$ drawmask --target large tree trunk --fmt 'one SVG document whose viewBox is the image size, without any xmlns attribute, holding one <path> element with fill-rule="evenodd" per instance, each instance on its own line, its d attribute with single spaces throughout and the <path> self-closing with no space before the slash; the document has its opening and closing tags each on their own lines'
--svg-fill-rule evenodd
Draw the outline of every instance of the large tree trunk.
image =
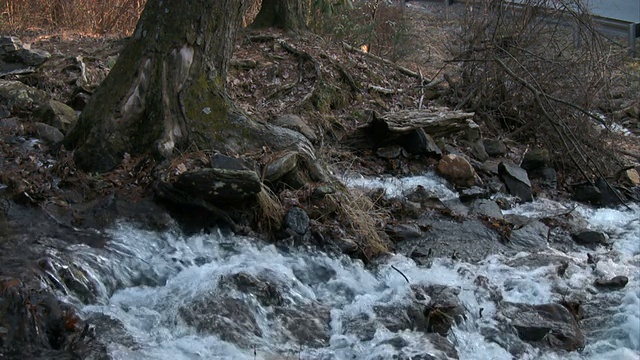
<svg viewBox="0 0 640 360">
<path fill-rule="evenodd" d="M 125 153 L 138 154 L 150 151 L 161 157 L 169 157 L 175 149 L 195 148 L 216 150 L 229 154 L 257 150 L 264 145 L 284 147 L 284 143 L 298 141 L 296 136 L 273 128 L 246 118 L 229 99 L 225 90 L 225 76 L 234 45 L 234 40 L 246 2 L 242 0 L 189 0 L 173 1 L 149 0 L 134 33 L 108 76 L 100 86 L 81 115 L 78 124 L 66 139 L 65 145 L 75 149 L 76 164 L 85 170 L 102 172 L 111 170 L 120 163 Z"/>
<path fill-rule="evenodd" d="M 262 5 L 259 12 L 251 26 L 257 28 L 273 27 L 295 32 L 306 29 L 306 25 L 304 8 L 305 0 L 262 0 Z"/>
</svg>

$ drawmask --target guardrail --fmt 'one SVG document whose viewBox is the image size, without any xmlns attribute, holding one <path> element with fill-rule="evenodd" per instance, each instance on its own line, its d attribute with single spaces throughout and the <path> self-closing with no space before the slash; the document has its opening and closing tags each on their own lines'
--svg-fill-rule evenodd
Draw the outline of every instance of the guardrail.
<svg viewBox="0 0 640 360">
<path fill-rule="evenodd" d="M 638 55 L 637 46 L 637 39 L 640 38 L 640 23 L 628 22 L 630 21 L 616 19 L 595 15 L 590 15 L 598 31 L 616 36 L 627 37 L 629 53 L 631 57 L 635 57 Z M 508 1 L 504 1 L 504 6 L 517 12 L 524 11 L 527 5 Z M 561 15 L 553 14 L 553 18 L 557 21 L 563 21 L 568 26 L 579 26 L 572 21 L 567 19 L 565 15 L 560 11 Z M 580 46 L 580 38 L 578 35 L 578 28 L 574 30 L 574 42 L 576 46 Z"/>
</svg>

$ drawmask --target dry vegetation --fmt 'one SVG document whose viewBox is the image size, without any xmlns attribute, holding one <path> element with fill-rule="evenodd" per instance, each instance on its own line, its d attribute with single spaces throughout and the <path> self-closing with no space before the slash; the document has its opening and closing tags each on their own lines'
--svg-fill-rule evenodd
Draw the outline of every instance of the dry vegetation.
<svg viewBox="0 0 640 360">
<path fill-rule="evenodd" d="M 0 33 L 22 33 L 26 31 L 57 33 L 66 31 L 91 35 L 123 35 L 128 34 L 132 31 L 147 0 L 6 0 L 1 2 Z"/>
</svg>

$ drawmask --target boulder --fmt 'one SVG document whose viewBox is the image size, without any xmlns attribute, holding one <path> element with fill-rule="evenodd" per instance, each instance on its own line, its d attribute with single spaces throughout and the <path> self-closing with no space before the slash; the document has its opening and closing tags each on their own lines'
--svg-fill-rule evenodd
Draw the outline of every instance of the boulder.
<svg viewBox="0 0 640 360">
<path fill-rule="evenodd" d="M 278 306 L 273 309 L 276 317 L 280 322 L 285 330 L 284 335 L 291 340 L 306 347 L 316 348 L 328 346 L 331 334 L 331 329 L 330 325 L 331 317 L 329 308 L 315 303 L 293 306 Z"/>
<path fill-rule="evenodd" d="M 260 179 L 255 171 L 248 168 L 242 160 L 220 155 L 215 162 L 216 167 L 193 170 L 187 171 L 179 175 L 174 184 L 175 187 L 190 196 L 202 199 L 216 205 L 228 205 L 252 198 L 261 191 L 261 184 Z"/>
<path fill-rule="evenodd" d="M 416 325 L 418 329 L 428 333 L 437 333 L 443 336 L 447 336 L 452 326 L 457 324 L 461 324 L 466 318 L 464 305 L 458 297 L 461 290 L 444 285 L 431 284 L 433 285 L 412 285 L 411 288 L 418 303 L 423 306 L 424 323 L 420 323 L 421 319 L 414 319 L 414 321 L 418 321 Z"/>
<path fill-rule="evenodd" d="M 616 276 L 610 279 L 599 279 L 595 280 L 594 285 L 601 288 L 612 289 L 612 290 L 625 288 L 629 281 L 628 277 L 624 276 Z"/>
<path fill-rule="evenodd" d="M 532 171 L 543 168 L 550 164 L 550 155 L 548 150 L 543 148 L 529 150 L 524 156 L 521 166 L 524 169 L 528 171 Z"/>
<path fill-rule="evenodd" d="M 0 76 L 26 74 L 33 72 L 39 66 L 49 59 L 51 55 L 47 52 L 42 50 L 32 49 L 24 46 L 18 38 L 10 36 L 2 36 L 0 39 Z"/>
<path fill-rule="evenodd" d="M 520 339 L 540 347 L 544 347 L 548 346 L 555 350 L 574 351 L 582 349 L 585 345 L 585 339 L 576 319 L 570 311 L 562 305 L 553 303 L 537 305 L 503 302 L 499 312 L 509 322 L 508 326 L 512 328 Z"/>
<path fill-rule="evenodd" d="M 251 345 L 253 336 L 261 337 L 262 333 L 254 312 L 253 306 L 250 302 L 228 296 L 218 296 L 210 294 L 196 300 L 189 301 L 179 308 L 178 313 L 187 325 L 191 326 L 201 333 L 217 335 L 221 339 L 235 344 L 241 347 L 247 348 Z"/>
<path fill-rule="evenodd" d="M 36 110 L 34 115 L 42 122 L 52 126 L 60 130 L 63 134 L 67 134 L 75 125 L 77 121 L 77 116 L 75 110 L 63 103 L 53 100 L 49 100 L 42 105 Z"/>
<path fill-rule="evenodd" d="M 422 128 L 418 128 L 411 131 L 400 139 L 398 142 L 407 152 L 413 155 L 424 155 L 430 157 L 438 158 L 442 156 L 442 152 L 433 139 Z"/>
<path fill-rule="evenodd" d="M 451 154 L 449 154 L 444 156 L 438 163 L 437 167 L 437 171 L 455 185 L 462 187 L 472 187 L 475 183 L 476 173 L 470 163 L 462 156 Z"/>
<path fill-rule="evenodd" d="M 606 206 L 618 205 L 623 197 L 622 193 L 609 184 L 604 178 L 597 178 L 594 184 L 590 184 L 586 183 L 575 186 L 573 190 L 573 199 L 580 202 L 588 203 L 593 205 Z"/>
<path fill-rule="evenodd" d="M 501 140 L 495 139 L 484 139 L 483 142 L 484 148 L 487 154 L 491 157 L 502 156 L 506 154 L 507 150 L 505 144 Z"/>
<path fill-rule="evenodd" d="M 503 160 L 498 167 L 499 174 L 502 180 L 505 184 L 510 194 L 519 198 L 523 201 L 528 202 L 533 200 L 532 193 L 531 184 L 528 177 L 527 171 L 520 167 L 512 163 Z"/>
<path fill-rule="evenodd" d="M 0 106 L 4 107 L 4 112 L 13 113 L 18 110 L 31 110 L 41 105 L 47 98 L 47 94 L 40 90 L 26 85 L 21 82 L 15 81 L 0 80 Z"/>
<path fill-rule="evenodd" d="M 53 144 L 57 144 L 63 141 L 64 137 L 63 133 L 55 127 L 40 122 L 36 122 L 35 127 L 38 138 L 39 138 L 49 143 Z"/>
<path fill-rule="evenodd" d="M 515 246 L 527 249 L 542 249 L 547 247 L 547 241 L 550 229 L 544 223 L 537 221 L 532 221 L 523 226 L 516 229 L 512 230 L 511 235 L 509 238 L 510 243 Z"/>
<path fill-rule="evenodd" d="M 314 143 L 317 141 L 317 137 L 315 133 L 308 125 L 303 119 L 296 115 L 290 114 L 286 114 L 276 118 L 273 122 L 275 125 L 293 130 L 298 132 L 305 136 L 308 140 Z"/>
<path fill-rule="evenodd" d="M 573 235 L 573 240 L 577 243 L 584 246 L 588 247 L 593 248 L 598 245 L 608 245 L 607 236 L 603 232 L 588 230 L 587 231 L 583 231 Z"/>
</svg>

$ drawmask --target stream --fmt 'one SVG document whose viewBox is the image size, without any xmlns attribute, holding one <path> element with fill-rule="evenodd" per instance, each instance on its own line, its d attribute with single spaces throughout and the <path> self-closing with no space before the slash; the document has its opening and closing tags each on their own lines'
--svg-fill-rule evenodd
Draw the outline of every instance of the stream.
<svg viewBox="0 0 640 360">
<path fill-rule="evenodd" d="M 445 359 L 455 357 L 446 348 L 454 346 L 460 359 L 639 359 L 640 352 L 640 207 L 594 209 L 578 204 L 536 200 L 504 212 L 536 219 L 573 210 L 573 216 L 584 221 L 590 229 L 602 231 L 608 235 L 612 247 L 584 248 L 578 245 L 555 248 L 553 242 L 535 256 L 552 259 L 562 257 L 568 264 L 564 276 L 557 276 L 556 263 L 524 261 L 533 255 L 525 250 L 492 254 L 477 263 L 436 256 L 427 267 L 400 253 L 384 258 L 373 266 L 342 256 L 331 256 L 310 248 L 290 249 L 222 232 L 186 236 L 178 230 L 158 232 L 142 230 L 124 221 L 108 230 L 109 241 L 103 249 L 78 244 L 58 253 L 51 253 L 52 258 L 70 261 L 88 286 L 65 287 L 63 299 L 79 307 L 83 316 L 95 324 L 98 339 L 106 344 L 112 359 Z M 504 301 L 531 304 L 542 304 L 560 301 L 563 294 L 580 293 L 585 300 L 585 317 L 580 324 L 587 341 L 583 351 L 559 353 L 539 349 L 523 342 L 516 357 L 505 345 L 511 340 L 496 334 L 498 319 L 495 291 Z M 458 289 L 458 297 L 466 310 L 466 320 L 453 328 L 447 337 L 451 345 L 437 345 L 425 332 L 409 329 L 392 330 L 382 324 L 397 320 L 387 313 L 413 302 L 410 285 L 443 285 Z M 387 196 L 400 197 L 418 184 L 445 200 L 455 199 L 457 194 L 434 174 L 403 179 L 354 178 L 345 182 L 350 186 L 386 189 Z M 626 275 L 630 281 L 624 289 L 603 291 L 593 287 L 594 279 Z M 494 294 L 476 280 L 481 276 L 488 279 Z M 594 265 L 587 264 L 588 251 L 600 260 Z"/>
</svg>

